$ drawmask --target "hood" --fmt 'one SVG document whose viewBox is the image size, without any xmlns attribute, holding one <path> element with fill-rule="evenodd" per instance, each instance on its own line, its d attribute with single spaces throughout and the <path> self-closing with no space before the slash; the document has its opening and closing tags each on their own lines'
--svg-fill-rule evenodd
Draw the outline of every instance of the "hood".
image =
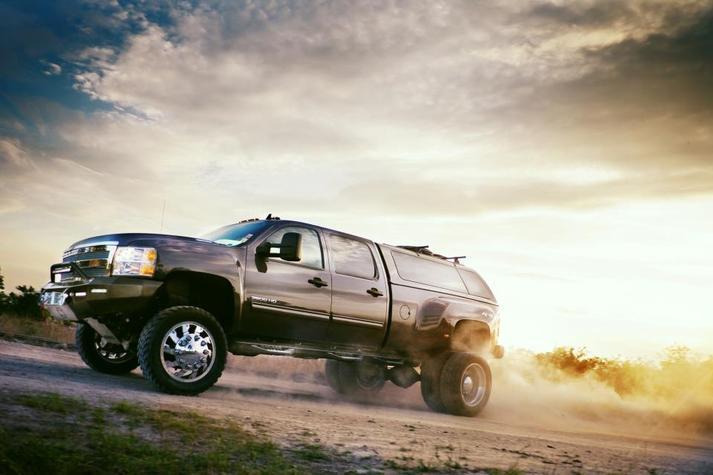
<svg viewBox="0 0 713 475">
<path fill-rule="evenodd" d="M 135 241 L 153 240 L 158 241 L 182 241 L 212 243 L 204 239 L 192 237 L 173 235 L 149 233 L 121 233 L 119 234 L 109 234 L 96 236 L 80 240 L 67 247 L 67 249 L 72 249 L 79 246 L 88 246 L 94 244 L 115 244 L 121 246 L 131 245 Z"/>
</svg>

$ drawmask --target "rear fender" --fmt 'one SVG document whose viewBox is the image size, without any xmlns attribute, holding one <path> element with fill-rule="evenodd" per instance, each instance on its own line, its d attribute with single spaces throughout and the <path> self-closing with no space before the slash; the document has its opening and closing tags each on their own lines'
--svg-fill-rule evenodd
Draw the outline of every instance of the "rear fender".
<svg viewBox="0 0 713 475">
<path fill-rule="evenodd" d="M 424 330 L 444 325 L 450 328 L 450 347 L 457 351 L 476 351 L 481 352 L 490 351 L 497 341 L 498 325 L 498 318 L 497 309 L 488 304 L 449 296 L 441 296 L 425 301 L 419 309 L 417 317 L 417 329 Z"/>
<path fill-rule="evenodd" d="M 493 309 L 491 305 L 484 303 L 462 299 L 457 297 L 439 296 L 424 301 L 418 310 L 416 321 L 416 328 L 420 330 L 438 327 L 444 321 L 448 323 L 451 327 L 455 327 L 457 323 L 463 320 L 474 321 L 480 321 L 490 327 L 497 320 L 497 309 Z"/>
</svg>

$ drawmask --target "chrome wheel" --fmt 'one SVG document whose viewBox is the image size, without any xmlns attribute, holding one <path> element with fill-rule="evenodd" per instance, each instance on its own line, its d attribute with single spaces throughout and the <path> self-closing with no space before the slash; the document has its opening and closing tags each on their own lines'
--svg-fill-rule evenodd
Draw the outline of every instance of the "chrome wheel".
<svg viewBox="0 0 713 475">
<path fill-rule="evenodd" d="M 138 366 L 138 360 L 135 352 L 125 348 L 120 343 L 111 343 L 101 336 L 87 323 L 80 322 L 76 327 L 75 340 L 77 350 L 83 362 L 88 366 L 98 372 L 115 375 L 129 373 Z"/>
<path fill-rule="evenodd" d="M 464 369 L 461 379 L 461 396 L 465 404 L 472 407 L 477 406 L 482 402 L 486 394 L 486 377 L 485 370 L 478 363 L 472 363 Z"/>
<path fill-rule="evenodd" d="M 165 335 L 162 342 L 160 356 L 163 367 L 166 372 L 172 379 L 182 382 L 195 382 L 207 375 L 214 363 L 214 338 L 206 328 L 195 322 L 187 321 L 173 326 Z"/>
</svg>

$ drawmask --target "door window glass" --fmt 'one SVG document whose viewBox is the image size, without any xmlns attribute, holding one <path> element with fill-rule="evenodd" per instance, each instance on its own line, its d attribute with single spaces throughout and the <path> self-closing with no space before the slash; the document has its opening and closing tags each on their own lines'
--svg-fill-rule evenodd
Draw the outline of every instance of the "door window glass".
<svg viewBox="0 0 713 475">
<path fill-rule="evenodd" d="M 372 279 L 376 277 L 376 270 L 373 255 L 368 245 L 362 241 L 351 239 L 341 236 L 329 234 L 330 256 L 334 263 L 335 272 L 339 274 L 352 276 L 361 278 Z"/>
<path fill-rule="evenodd" d="M 299 227 L 286 227 L 280 229 L 268 237 L 267 241 L 274 244 L 280 243 L 285 233 L 294 232 L 298 233 L 302 236 L 301 241 L 301 260 L 296 263 L 315 268 L 324 268 L 323 257 L 320 241 L 317 232 L 311 229 Z M 271 259 L 287 262 L 277 257 L 271 257 Z M 273 248 L 272 251 L 279 252 L 278 248 Z"/>
</svg>

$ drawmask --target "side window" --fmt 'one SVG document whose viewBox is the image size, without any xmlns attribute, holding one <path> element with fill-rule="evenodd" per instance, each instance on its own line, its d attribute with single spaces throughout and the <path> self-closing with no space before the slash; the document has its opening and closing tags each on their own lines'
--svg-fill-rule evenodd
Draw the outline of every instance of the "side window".
<svg viewBox="0 0 713 475">
<path fill-rule="evenodd" d="M 323 256 L 320 241 L 317 232 L 311 229 L 299 227 L 285 227 L 277 231 L 268 237 L 267 241 L 271 243 L 279 243 L 285 233 L 292 232 L 296 232 L 302 235 L 301 244 L 301 260 L 297 263 L 314 268 L 324 268 Z M 274 260 L 282 260 L 279 258 L 273 257 Z M 277 251 L 276 247 L 274 250 Z"/>
<path fill-rule="evenodd" d="M 480 276 L 476 272 L 459 268 L 459 272 L 465 283 L 469 294 L 478 296 L 493 300 L 495 300 L 491 290 Z"/>
<path fill-rule="evenodd" d="M 442 263 L 400 252 L 392 252 L 399 276 L 406 280 L 465 293 L 467 292 L 463 282 L 453 264 L 446 262 Z"/>
<path fill-rule="evenodd" d="M 376 269 L 372 253 L 368 245 L 361 241 L 330 234 L 329 236 L 330 258 L 333 259 L 335 272 L 339 274 L 357 277 L 361 278 L 372 279 L 376 277 Z"/>
</svg>

